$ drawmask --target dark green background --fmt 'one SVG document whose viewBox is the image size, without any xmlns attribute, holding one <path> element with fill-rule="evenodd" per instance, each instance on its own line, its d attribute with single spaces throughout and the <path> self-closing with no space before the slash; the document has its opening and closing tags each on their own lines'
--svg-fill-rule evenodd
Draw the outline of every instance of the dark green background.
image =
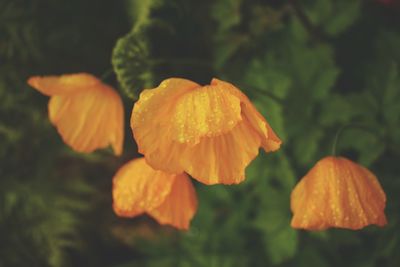
<svg viewBox="0 0 400 267">
<path fill-rule="evenodd" d="M 199 266 L 203 267 L 258 266 L 400 266 L 400 72 L 400 10 L 398 2 L 342 0 L 267 1 L 255 0 L 130 0 L 126 1 L 84 0 L 0 0 L 0 266 L 141 266 Z M 214 77 L 234 83 L 250 97 L 285 143 L 280 150 L 272 154 L 261 153 L 248 169 L 246 182 L 236 186 L 206 186 L 195 182 L 199 201 L 199 209 L 188 232 L 180 232 L 170 227 L 161 226 L 146 216 L 133 219 L 118 219 L 112 211 L 111 186 L 112 176 L 121 165 L 139 155 L 129 128 L 130 111 L 137 95 L 144 87 L 155 87 L 166 77 L 184 77 L 206 85 Z M 343 125 L 350 125 L 339 138 L 337 153 L 364 165 L 376 174 L 387 194 L 387 209 L 388 225 L 384 228 L 368 227 L 360 231 L 334 230 L 319 232 L 296 231 L 290 228 L 290 193 L 297 181 L 321 158 L 331 154 L 334 136 Z M 116 158 L 109 149 L 86 155 L 75 153 L 64 144 L 47 117 L 47 98 L 26 85 L 27 78 L 32 75 L 73 73 L 88 72 L 100 77 L 120 91 L 125 103 L 126 138 L 123 157 Z"/>
</svg>

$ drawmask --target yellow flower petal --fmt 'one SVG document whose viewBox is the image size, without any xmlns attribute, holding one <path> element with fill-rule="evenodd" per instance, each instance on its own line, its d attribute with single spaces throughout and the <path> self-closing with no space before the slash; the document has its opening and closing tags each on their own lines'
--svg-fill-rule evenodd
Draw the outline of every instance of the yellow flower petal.
<svg viewBox="0 0 400 267">
<path fill-rule="evenodd" d="M 182 175 L 177 175 L 171 189 L 170 194 L 166 197 L 164 202 L 158 207 L 153 210 L 148 211 L 148 214 L 154 218 L 161 224 L 168 224 L 180 229 L 186 230 L 189 229 L 191 219 L 192 219 L 196 212 L 197 208 L 197 199 L 195 190 L 192 183 L 186 174 L 180 174 Z"/>
<path fill-rule="evenodd" d="M 262 146 L 266 152 L 270 152 L 275 151 L 279 149 L 282 142 L 273 130 L 265 119 L 257 110 L 253 105 L 246 95 L 244 94 L 237 88 L 231 84 L 214 78 L 211 83 L 213 85 L 219 86 L 224 88 L 234 95 L 239 98 L 242 104 L 242 116 L 246 117 L 249 121 L 251 125 L 259 135 L 262 141 Z"/>
<path fill-rule="evenodd" d="M 291 208 L 293 212 L 292 227 L 313 230 L 322 230 L 330 227 L 347 228 L 355 230 L 360 229 L 371 224 L 382 226 L 387 223 L 384 211 L 386 201 L 386 197 L 376 177 L 367 169 L 345 158 L 327 157 L 319 161 L 298 184 L 293 191 L 291 197 Z"/>
<path fill-rule="evenodd" d="M 172 78 L 165 81 L 156 89 L 144 91 L 132 110 L 131 125 L 140 153 L 144 154 L 148 162 L 153 168 L 172 173 L 179 173 L 185 171 L 201 182 L 208 184 L 222 183 L 227 184 L 238 183 L 244 180 L 244 169 L 258 153 L 259 146 L 263 145 L 266 150 L 270 151 L 278 149 L 281 142 L 263 118 L 255 109 L 250 102 L 238 89 L 227 83 L 214 79 L 211 85 L 202 87 L 188 80 Z"/>
<path fill-rule="evenodd" d="M 116 155 L 122 154 L 123 136 L 123 105 L 120 96 L 110 87 L 88 74 L 77 74 L 75 75 L 65 75 L 60 77 L 58 83 L 56 77 L 30 78 L 31 85 L 35 85 L 39 91 L 54 94 L 50 99 L 48 107 L 49 111 L 49 118 L 53 125 L 56 127 L 64 142 L 77 151 L 88 153 L 100 148 L 103 148 L 111 145 Z M 62 86 L 58 89 L 55 87 L 58 85 Z"/>
<path fill-rule="evenodd" d="M 188 80 L 176 78 L 172 78 L 164 81 L 155 89 L 144 90 L 140 95 L 139 99 L 134 105 L 131 118 L 131 125 L 134 137 L 138 145 L 139 152 L 146 155 L 147 159 L 155 169 L 160 169 L 167 172 L 174 173 L 182 173 L 183 170 L 176 161 L 179 156 L 176 152 L 176 148 L 171 141 L 173 138 L 168 130 L 171 124 L 171 111 L 179 97 L 186 93 L 200 86 Z M 163 168 L 156 168 L 157 164 L 165 167 Z"/>
<path fill-rule="evenodd" d="M 176 175 L 169 175 L 163 172 L 154 170 L 146 163 L 144 158 L 140 158 L 131 161 L 122 166 L 115 175 L 113 179 L 113 208 L 117 215 L 125 217 L 132 217 L 153 209 L 159 206 L 164 202 L 166 197 L 170 194 L 172 185 L 176 179 Z"/>
<path fill-rule="evenodd" d="M 231 131 L 225 134 L 214 137 L 205 137 L 196 145 L 192 147 L 184 147 L 181 151 L 180 163 L 184 170 L 194 178 L 203 183 L 208 185 L 215 184 L 237 184 L 243 181 L 245 177 L 245 169 L 248 165 L 259 153 L 260 139 L 256 132 L 250 126 L 249 122 L 246 119 L 241 122 Z"/>
<path fill-rule="evenodd" d="M 113 179 L 113 207 L 116 214 L 123 217 L 133 217 L 141 214 L 146 213 L 153 217 L 161 224 L 168 224 L 180 229 L 188 229 L 191 220 L 196 212 L 197 206 L 197 202 L 196 193 L 190 180 L 186 174 L 170 174 L 152 169 L 146 162 L 144 158 L 133 160 L 124 165 L 116 174 Z"/>
<path fill-rule="evenodd" d="M 219 86 L 205 86 L 200 89 L 190 91 L 181 96 L 178 100 L 171 115 L 171 133 L 173 140 L 183 144 L 186 143 L 192 145 L 197 144 L 202 137 L 214 137 L 226 133 L 234 128 L 241 119 L 241 113 L 240 100 L 233 95 L 227 93 L 224 89 Z"/>
<path fill-rule="evenodd" d="M 68 74 L 60 76 L 35 76 L 28 79 L 28 84 L 42 93 L 49 96 L 56 95 L 72 94 L 75 91 L 80 91 L 97 86 L 102 83 L 97 78 L 92 75 L 85 73 L 81 73 L 77 74 Z"/>
</svg>

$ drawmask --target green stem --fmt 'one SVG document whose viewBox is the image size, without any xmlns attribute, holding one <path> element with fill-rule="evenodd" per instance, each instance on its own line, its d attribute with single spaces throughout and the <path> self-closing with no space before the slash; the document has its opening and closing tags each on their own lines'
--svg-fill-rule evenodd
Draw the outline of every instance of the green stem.
<svg viewBox="0 0 400 267">
<path fill-rule="evenodd" d="M 295 16 L 297 17 L 303 26 L 314 40 L 319 41 L 321 41 L 329 39 L 327 35 L 319 28 L 314 25 L 308 17 L 306 13 L 304 11 L 301 5 L 298 0 L 291 0 L 287 3 L 291 6 Z"/>
<path fill-rule="evenodd" d="M 349 126 L 349 124 L 345 125 L 344 125 L 340 127 L 336 134 L 333 142 L 332 151 L 332 155 L 335 156 L 336 156 L 336 149 L 339 137 L 345 128 Z"/>
<path fill-rule="evenodd" d="M 195 59 L 159 59 L 150 61 L 151 66 L 156 66 L 168 64 L 174 65 L 193 66 L 208 68 L 212 68 L 212 64 L 208 61 Z M 241 84 L 243 85 L 237 85 L 241 88 L 251 88 L 251 90 L 257 92 L 257 93 L 268 97 L 281 105 L 283 105 L 283 99 L 277 96 L 270 92 L 265 91 L 255 87 L 245 84 Z"/>
<path fill-rule="evenodd" d="M 247 84 L 243 84 L 239 85 L 239 88 L 248 88 L 257 93 L 260 95 L 266 96 L 267 97 L 279 104 L 282 105 L 284 104 L 284 100 L 281 98 L 277 96 L 272 93 L 253 86 L 251 86 Z"/>
<path fill-rule="evenodd" d="M 335 136 L 332 147 L 332 155 L 335 156 L 336 156 L 336 150 L 339 139 L 339 138 L 344 131 L 345 129 L 352 128 L 358 129 L 370 134 L 374 136 L 379 138 L 377 135 L 376 131 L 369 127 L 361 124 L 351 123 L 350 124 L 346 124 L 340 127 Z"/>
</svg>

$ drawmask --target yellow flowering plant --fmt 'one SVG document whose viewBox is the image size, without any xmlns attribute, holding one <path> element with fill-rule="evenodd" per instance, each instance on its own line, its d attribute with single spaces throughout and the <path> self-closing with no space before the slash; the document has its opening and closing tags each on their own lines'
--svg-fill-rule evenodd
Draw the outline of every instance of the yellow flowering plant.
<svg viewBox="0 0 400 267">
<path fill-rule="evenodd" d="M 228 266 L 366 266 L 398 266 L 399 185 L 398 180 L 400 75 L 398 71 L 400 35 L 396 22 L 397 4 L 380 1 L 335 1 L 331 0 L 289 1 L 220 0 L 200 2 L 171 0 L 84 1 L 72 0 L 68 2 L 44 0 L 27 2 L 5 0 L 0 6 L 0 111 L 1 178 L 0 183 L 0 233 L 4 246 L 0 250 L 0 266 Z"/>
</svg>

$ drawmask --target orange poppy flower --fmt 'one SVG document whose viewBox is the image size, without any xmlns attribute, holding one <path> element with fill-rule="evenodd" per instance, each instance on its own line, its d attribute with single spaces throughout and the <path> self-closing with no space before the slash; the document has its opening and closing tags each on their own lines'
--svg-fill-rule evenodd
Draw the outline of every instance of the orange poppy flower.
<svg viewBox="0 0 400 267">
<path fill-rule="evenodd" d="M 228 184 L 239 183 L 244 180 L 244 172 L 247 165 L 257 156 L 260 145 L 268 152 L 279 149 L 281 142 L 269 125 L 244 94 L 237 88 L 231 84 L 217 79 L 212 80 L 211 85 L 201 86 L 189 80 L 177 78 L 171 78 L 162 82 L 157 88 L 143 91 L 139 99 L 134 106 L 131 119 L 131 125 L 140 153 L 144 154 L 148 163 L 154 168 L 172 173 L 179 173 L 186 172 L 196 179 L 206 184 L 215 184 L 219 183 Z"/>
<path fill-rule="evenodd" d="M 92 75 L 84 73 L 56 76 L 32 77 L 28 80 L 28 84 L 42 93 L 51 97 L 48 106 L 50 122 L 56 127 L 64 142 L 77 151 L 89 153 L 99 148 L 103 148 L 111 145 L 116 155 L 122 154 L 123 134 L 123 105 L 120 97 L 115 90 L 108 86 Z"/>
<path fill-rule="evenodd" d="M 113 207 L 116 214 L 123 217 L 134 217 L 146 213 L 155 219 L 161 224 L 168 224 L 180 229 L 188 229 L 191 220 L 196 212 L 197 206 L 197 199 L 195 190 L 189 178 L 185 173 L 179 174 L 170 174 L 152 169 L 146 162 L 144 158 L 140 158 L 131 161 L 120 168 L 113 178 Z"/>
<path fill-rule="evenodd" d="M 374 174 L 365 168 L 345 158 L 328 156 L 324 158 L 317 163 L 296 186 L 291 195 L 291 208 L 294 215 L 291 224 L 293 228 L 301 228 L 311 230 L 323 230 L 330 227 L 345 228 L 356 230 L 371 224 L 375 224 L 379 226 L 383 226 L 387 223 L 384 211 L 386 200 L 386 196 Z"/>
</svg>

